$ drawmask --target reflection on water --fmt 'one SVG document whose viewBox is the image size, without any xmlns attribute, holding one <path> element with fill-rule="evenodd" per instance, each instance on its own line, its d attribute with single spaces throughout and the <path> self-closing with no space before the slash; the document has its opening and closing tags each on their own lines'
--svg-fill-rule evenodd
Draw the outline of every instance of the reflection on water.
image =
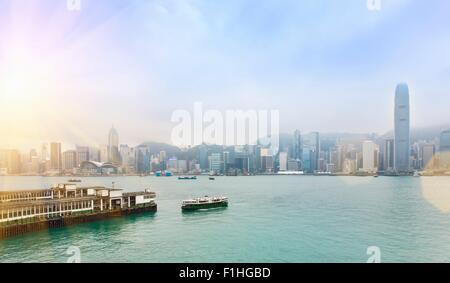
<svg viewBox="0 0 450 283">
<path fill-rule="evenodd" d="M 221 215 L 229 208 L 227 207 L 218 207 L 216 208 L 207 209 L 191 210 L 182 210 L 182 213 L 183 217 L 191 217 L 206 216 Z"/>
<path fill-rule="evenodd" d="M 423 196 L 428 202 L 441 211 L 445 213 L 450 213 L 450 184 L 447 177 L 421 177 L 421 185 Z"/>
</svg>

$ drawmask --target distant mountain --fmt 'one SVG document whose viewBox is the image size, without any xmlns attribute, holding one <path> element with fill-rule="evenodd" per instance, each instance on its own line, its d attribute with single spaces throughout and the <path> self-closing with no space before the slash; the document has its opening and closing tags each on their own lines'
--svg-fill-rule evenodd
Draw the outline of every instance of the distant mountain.
<svg viewBox="0 0 450 283">
<path fill-rule="evenodd" d="M 393 137 L 393 130 L 392 130 L 382 135 L 378 135 L 373 133 L 320 133 L 322 148 L 326 148 L 333 145 L 338 140 L 344 143 L 352 143 L 366 139 L 372 139 L 370 138 L 381 139 Z M 175 146 L 169 144 L 156 142 L 145 142 L 141 144 L 149 147 L 151 154 L 158 154 L 162 151 L 165 151 L 168 157 L 176 156 L 180 158 L 187 158 L 192 159 L 198 157 L 199 150 L 202 146 L 197 146 L 183 150 Z M 413 141 L 422 140 L 432 140 L 439 137 L 441 132 L 444 130 L 450 129 L 450 124 L 446 125 L 418 128 L 411 129 L 411 137 Z M 280 136 L 280 149 L 284 150 L 293 146 L 293 134 L 281 133 Z M 221 152 L 225 149 L 223 146 L 213 145 L 207 145 L 209 152 Z"/>
<path fill-rule="evenodd" d="M 144 146 L 148 146 L 151 154 L 158 154 L 162 151 L 165 151 L 168 157 L 174 156 L 178 155 L 181 151 L 181 149 L 175 146 L 169 144 L 156 142 L 145 142 L 141 144 L 141 146 L 146 145 Z"/>
<path fill-rule="evenodd" d="M 439 138 L 442 131 L 450 129 L 450 124 L 446 124 L 448 125 L 433 126 L 418 128 L 412 128 L 411 131 L 411 138 L 413 141 L 424 140 L 432 140 L 436 138 Z M 381 136 L 384 138 L 387 137 L 393 137 L 394 135 L 394 131 L 392 130 Z"/>
</svg>

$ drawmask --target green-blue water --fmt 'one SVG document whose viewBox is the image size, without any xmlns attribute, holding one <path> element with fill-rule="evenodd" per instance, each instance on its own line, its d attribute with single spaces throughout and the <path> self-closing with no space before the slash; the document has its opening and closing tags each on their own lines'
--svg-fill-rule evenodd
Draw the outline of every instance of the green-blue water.
<svg viewBox="0 0 450 283">
<path fill-rule="evenodd" d="M 366 262 L 369 257 L 366 253 L 368 246 L 378 246 L 381 250 L 381 261 L 386 262 L 450 262 L 450 177 L 398 177 L 400 178 L 284 176 L 259 176 L 255 177 L 219 177 L 213 182 L 202 176 L 198 180 L 180 181 L 175 178 L 139 177 L 83 178 L 83 185 L 110 185 L 114 181 L 117 187 L 135 190 L 150 188 L 157 193 L 158 213 L 121 218 L 34 233 L 15 238 L 0 240 L 0 262 L 67 262 L 66 250 L 72 245 L 80 248 L 82 262 Z M 227 195 L 231 200 L 227 209 L 187 214 L 181 212 L 180 205 L 182 200 L 191 197 L 205 195 Z M 68 178 L 16 177 L 0 177 L 0 190 L 44 188 L 59 182 L 65 182 Z"/>
</svg>

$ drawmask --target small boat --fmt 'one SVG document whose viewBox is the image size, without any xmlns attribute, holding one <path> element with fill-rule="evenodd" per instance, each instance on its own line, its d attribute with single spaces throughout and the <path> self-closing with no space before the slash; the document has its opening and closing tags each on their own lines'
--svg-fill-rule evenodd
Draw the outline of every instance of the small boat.
<svg viewBox="0 0 450 283">
<path fill-rule="evenodd" d="M 215 178 L 213 177 L 209 177 L 209 180 L 215 180 Z"/>
<path fill-rule="evenodd" d="M 421 177 L 420 173 L 417 171 L 415 171 L 413 175 L 413 177 Z"/>
<path fill-rule="evenodd" d="M 228 198 L 226 197 L 211 197 L 205 196 L 205 197 L 187 200 L 182 201 L 182 210 L 185 211 L 193 211 L 205 209 L 209 209 L 227 207 L 228 205 Z"/>
<path fill-rule="evenodd" d="M 69 179 L 68 182 L 73 183 L 78 183 L 83 182 L 79 179 Z"/>
<path fill-rule="evenodd" d="M 379 175 L 375 175 L 372 177 L 377 178 L 379 177 Z"/>
<path fill-rule="evenodd" d="M 180 180 L 197 180 L 197 176 L 181 176 L 177 178 Z"/>
</svg>

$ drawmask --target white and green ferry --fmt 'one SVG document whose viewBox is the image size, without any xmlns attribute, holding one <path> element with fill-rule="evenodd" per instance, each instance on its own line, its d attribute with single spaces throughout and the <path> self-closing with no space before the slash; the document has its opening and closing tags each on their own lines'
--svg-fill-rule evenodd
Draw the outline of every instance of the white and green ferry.
<svg viewBox="0 0 450 283">
<path fill-rule="evenodd" d="M 192 211 L 206 209 L 210 209 L 226 207 L 228 206 L 228 198 L 226 197 L 211 197 L 205 196 L 205 197 L 186 200 L 185 199 L 182 203 L 182 210 L 185 211 Z"/>
</svg>

